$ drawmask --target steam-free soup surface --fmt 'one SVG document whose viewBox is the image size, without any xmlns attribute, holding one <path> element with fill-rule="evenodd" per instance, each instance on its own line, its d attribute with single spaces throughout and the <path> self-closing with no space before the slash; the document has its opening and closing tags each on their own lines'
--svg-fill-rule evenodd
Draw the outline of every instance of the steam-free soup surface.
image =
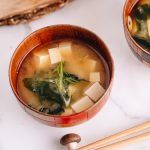
<svg viewBox="0 0 150 150">
<path fill-rule="evenodd" d="M 33 51 L 29 53 L 23 61 L 19 70 L 18 77 L 18 92 L 20 97 L 31 107 L 41 112 L 54 115 L 70 115 L 74 113 L 78 113 L 92 106 L 96 102 L 97 102 L 104 93 L 109 83 L 109 74 L 108 67 L 104 59 L 99 55 L 89 46 L 81 42 L 67 39 L 67 40 L 58 41 L 37 47 Z"/>
</svg>

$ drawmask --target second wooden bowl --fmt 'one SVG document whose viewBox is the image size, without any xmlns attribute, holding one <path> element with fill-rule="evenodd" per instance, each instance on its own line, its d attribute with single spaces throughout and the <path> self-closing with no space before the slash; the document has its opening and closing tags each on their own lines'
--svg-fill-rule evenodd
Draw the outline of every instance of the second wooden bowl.
<svg viewBox="0 0 150 150">
<path fill-rule="evenodd" d="M 150 66 L 150 52 L 147 51 L 143 48 L 134 40 L 129 31 L 128 28 L 127 23 L 128 25 L 128 17 L 130 14 L 133 8 L 139 1 L 140 0 L 126 0 L 126 1 L 123 12 L 123 17 L 124 29 L 126 38 L 128 43 L 131 48 L 132 51 L 139 60 L 143 63 L 149 66 Z"/>
</svg>

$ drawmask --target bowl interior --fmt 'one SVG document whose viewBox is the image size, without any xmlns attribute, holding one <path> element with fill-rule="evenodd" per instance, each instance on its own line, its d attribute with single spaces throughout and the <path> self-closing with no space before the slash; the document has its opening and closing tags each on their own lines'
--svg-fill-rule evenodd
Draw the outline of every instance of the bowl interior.
<svg viewBox="0 0 150 150">
<path fill-rule="evenodd" d="M 40 45 L 42 45 L 49 42 L 54 41 L 60 40 L 66 38 L 72 39 L 76 39 L 88 44 L 92 47 L 104 58 L 107 63 L 109 68 L 110 76 L 109 86 L 111 81 L 113 77 L 114 68 L 113 65 L 113 61 L 108 49 L 105 45 L 103 41 L 98 38 L 95 34 L 87 30 L 80 27 L 68 25 L 58 25 L 54 26 L 49 26 L 34 32 L 30 35 L 19 45 L 14 54 L 11 60 L 9 73 L 10 83 L 14 93 L 20 102 L 24 104 L 27 108 L 27 104 L 25 104 L 23 100 L 21 100 L 17 92 L 17 75 L 21 64 L 24 59 L 29 52 L 30 52 L 36 47 Z"/>
</svg>

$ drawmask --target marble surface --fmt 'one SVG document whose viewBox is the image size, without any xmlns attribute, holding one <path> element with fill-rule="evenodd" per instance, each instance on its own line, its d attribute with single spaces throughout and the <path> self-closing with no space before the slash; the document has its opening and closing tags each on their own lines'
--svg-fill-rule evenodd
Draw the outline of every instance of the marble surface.
<svg viewBox="0 0 150 150">
<path fill-rule="evenodd" d="M 75 0 L 74 2 L 62 9 L 52 14 L 46 16 L 36 21 L 27 24 L 8 27 L 0 27 L 0 82 L 1 86 L 0 99 L 0 150 L 63 150 L 64 148 L 58 143 L 61 136 L 67 133 L 74 132 L 80 134 L 82 138 L 81 146 L 117 132 L 142 122 L 150 120 L 150 68 L 149 68 L 141 63 L 135 58 L 126 42 L 124 35 L 122 21 L 122 13 L 125 0 Z M 91 120 L 83 124 L 74 127 L 66 128 L 55 128 L 44 125 L 34 120 L 21 109 L 16 100 L 9 85 L 8 72 L 9 63 L 14 50 L 23 39 L 32 32 L 38 29 L 53 24 L 72 24 L 81 26 L 91 30 L 101 37 L 105 41 L 111 52 L 115 62 L 115 77 L 113 89 L 110 97 L 107 103 L 102 110 Z M 137 143 L 118 149 L 121 150 L 150 150 L 150 141 L 145 141 Z"/>
</svg>

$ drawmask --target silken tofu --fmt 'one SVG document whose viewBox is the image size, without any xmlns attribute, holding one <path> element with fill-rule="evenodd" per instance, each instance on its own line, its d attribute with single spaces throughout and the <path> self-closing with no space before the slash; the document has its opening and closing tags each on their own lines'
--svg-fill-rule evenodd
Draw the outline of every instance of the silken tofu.
<svg viewBox="0 0 150 150">
<path fill-rule="evenodd" d="M 51 65 L 50 60 L 49 54 L 45 53 L 46 54 L 42 53 L 44 54 L 37 53 L 34 53 L 34 57 L 36 62 L 37 69 L 41 70 L 45 69 L 50 68 Z"/>
<path fill-rule="evenodd" d="M 63 59 L 63 60 L 67 60 L 71 58 L 72 56 L 72 45 L 71 47 L 72 43 L 70 42 L 61 42 L 59 45 L 59 50 Z"/>
<path fill-rule="evenodd" d="M 91 86 L 85 91 L 85 95 L 86 95 L 91 98 L 94 102 L 97 102 L 101 96 L 105 93 L 105 89 L 101 86 L 99 82 L 94 82 L 96 83 L 92 84 L 92 86 Z"/>
<path fill-rule="evenodd" d="M 89 76 L 89 81 L 92 82 L 100 82 L 100 73 L 98 72 L 91 72 Z"/>
<path fill-rule="evenodd" d="M 91 99 L 87 96 L 85 96 L 83 97 L 71 105 L 71 108 L 77 113 L 78 113 L 87 109 L 93 105 L 94 104 Z"/>
<path fill-rule="evenodd" d="M 58 47 L 54 48 L 52 48 L 48 50 L 49 52 L 50 60 L 52 65 L 57 63 L 61 61 L 62 59 L 60 52 Z"/>
</svg>

